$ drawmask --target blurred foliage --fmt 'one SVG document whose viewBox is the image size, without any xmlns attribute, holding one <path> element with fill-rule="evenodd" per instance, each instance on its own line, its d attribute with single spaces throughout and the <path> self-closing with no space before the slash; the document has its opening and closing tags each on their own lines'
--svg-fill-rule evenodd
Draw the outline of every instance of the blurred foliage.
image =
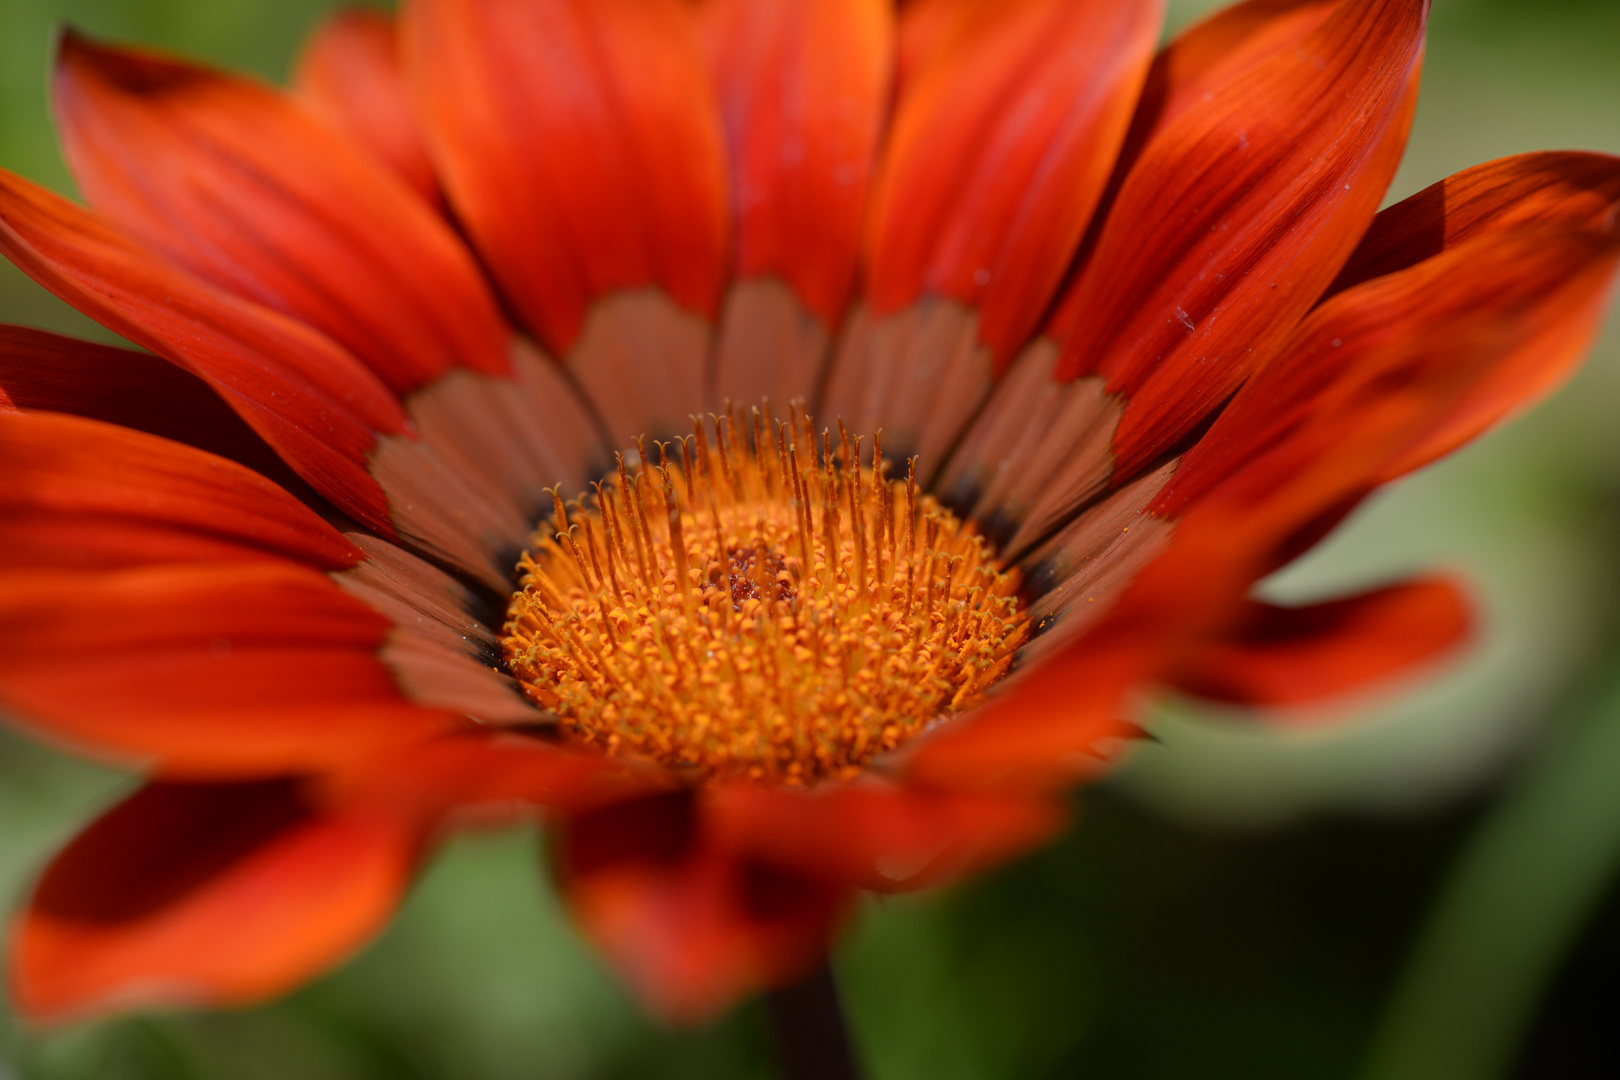
<svg viewBox="0 0 1620 1080">
<path fill-rule="evenodd" d="M 1613 320 L 1588 369 L 1546 408 L 1376 500 L 1320 551 L 1269 585 L 1279 597 L 1318 596 L 1442 563 L 1475 581 L 1486 622 L 1476 655 L 1393 700 L 1360 701 L 1286 729 L 1196 713 L 1187 703 L 1167 703 L 1152 720 L 1163 744 L 1144 747 L 1119 777 L 1081 799 L 1078 826 L 1051 848 L 988 877 L 937 894 L 867 904 L 838 963 L 858 1037 L 877 1080 L 1093 1076 L 1115 1078 L 1584 1077 L 1620 1074 L 1613 1026 L 1620 959 L 1620 898 L 1613 896 L 1620 747 L 1620 694 L 1615 693 L 1616 493 L 1620 491 L 1620 335 Z M 701 1031 L 667 1032 L 648 1023 L 581 942 L 544 881 L 532 831 L 458 839 L 434 864 L 391 929 L 347 967 L 276 1004 L 224 1014 L 157 1013 L 39 1033 L 0 1013 L 0 1080 L 482 1080 L 771 1076 L 763 1019 L 753 1004 Z M 1620 151 L 1620 4 L 1612 0 L 1436 0 L 1419 118 L 1391 197 L 1401 197 L 1469 164 L 1524 150 L 1571 147 Z M 45 92 L 52 25 L 67 21 L 98 37 L 142 42 L 278 79 L 324 0 L 7 0 L 0 44 L 0 164 L 64 191 L 73 190 L 52 141 Z M 0 896 L 13 905 L 47 854 L 132 781 L 0 731 Z M 106 339 L 105 333 L 0 263 L 0 318 Z M 1209 0 L 1170 0 L 1172 26 L 1211 7 Z M 1487 1053 L 1446 1057 L 1485 1031 L 1498 1035 Z"/>
</svg>

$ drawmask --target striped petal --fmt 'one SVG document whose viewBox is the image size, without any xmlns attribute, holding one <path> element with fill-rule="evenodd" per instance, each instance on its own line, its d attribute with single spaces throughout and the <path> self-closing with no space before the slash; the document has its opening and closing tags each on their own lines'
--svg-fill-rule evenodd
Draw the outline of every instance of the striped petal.
<svg viewBox="0 0 1620 1080">
<path fill-rule="evenodd" d="M 705 406 L 706 323 L 716 312 L 725 265 L 728 208 L 724 143 L 713 91 L 702 61 L 693 14 L 680 0 L 541 0 L 413 0 L 401 17 L 407 75 L 421 104 L 431 150 L 454 207 L 517 313 L 567 365 L 596 403 L 616 440 L 677 426 Z"/>
<path fill-rule="evenodd" d="M 111 329 L 201 378 L 304 478 L 346 512 L 385 535 L 395 534 L 385 494 L 366 469 L 366 457 L 376 449 L 380 435 L 404 432 L 405 417 L 392 393 L 342 348 L 300 322 L 228 294 L 166 263 L 95 215 L 15 175 L 0 170 L 0 252 L 55 294 Z"/>
<path fill-rule="evenodd" d="M 412 812 L 325 806 L 309 784 L 292 779 L 262 779 L 222 785 L 155 780 L 102 816 L 54 859 L 11 929 L 9 960 L 12 996 L 22 1014 L 36 1021 L 57 1021 L 131 1007 L 240 1005 L 280 994 L 337 962 L 378 931 L 392 915 L 420 859 L 425 824 Z"/>
<path fill-rule="evenodd" d="M 954 500 L 1025 545 L 1059 527 L 1110 483 L 1119 487 L 1185 439 L 1278 345 L 1337 273 L 1369 223 L 1403 150 L 1415 99 L 1427 0 L 1371 0 L 1333 5 L 1258 3 L 1193 28 L 1167 50 L 1150 81 L 1127 154 L 1134 157 L 1082 267 L 1039 340 L 1022 356 L 968 435 L 946 478 Z M 1016 478 L 996 484 L 997 464 L 1012 450 L 1028 464 Z"/>
<path fill-rule="evenodd" d="M 293 77 L 294 90 L 324 116 L 369 151 L 432 206 L 439 207 L 443 200 L 420 125 L 405 93 L 394 20 L 385 13 L 367 8 L 348 8 L 333 15 L 320 25 L 305 45 L 297 61 Z"/>
<path fill-rule="evenodd" d="M 1269 469 L 1285 469 L 1288 452 L 1305 453 L 1323 441 L 1345 439 L 1333 423 L 1354 424 L 1427 386 L 1445 402 L 1445 412 L 1397 459 L 1381 460 L 1370 450 L 1363 484 L 1369 489 L 1466 441 L 1563 377 L 1589 345 L 1613 282 L 1620 235 L 1535 227 L 1478 237 L 1403 271 L 1369 281 L 1329 299 L 1303 322 L 1279 355 L 1235 399 L 1186 459 L 1153 508 L 1160 516 L 1175 516 L 1226 484 L 1262 492 Z"/>
<path fill-rule="evenodd" d="M 1180 114 L 1148 145 L 1122 188 L 1087 269 L 1054 322 L 1065 345 L 1056 373 L 1060 379 L 1096 371 L 1130 402 L 1114 442 L 1118 473 L 1127 477 L 1180 438 L 1235 387 L 1289 330 L 1337 273 L 1367 227 L 1399 160 L 1410 122 L 1427 11 L 1426 0 L 1378 0 L 1343 5 L 1298 43 L 1236 73 Z"/>
<path fill-rule="evenodd" d="M 894 30 L 892 9 L 885 0 L 837 0 L 809 5 L 784 0 L 715 0 L 702 10 L 730 150 L 736 235 L 735 272 L 738 278 L 726 302 L 716 380 L 720 397 L 751 402 L 765 396 L 784 402 L 810 393 L 853 284 L 866 197 L 889 102 Z"/>
<path fill-rule="evenodd" d="M 919 741 L 907 760 L 908 774 L 918 781 L 955 787 L 1062 785 L 1094 773 L 1133 731 L 1126 720 L 1139 690 L 1196 666 L 1206 649 L 1226 641 L 1251 610 L 1244 598 L 1254 583 L 1315 544 L 1371 491 L 1457 436 L 1460 421 L 1500 416 L 1527 390 L 1544 385 L 1546 371 L 1562 372 L 1589 343 L 1620 262 L 1620 235 L 1529 227 L 1473 240 L 1411 268 L 1344 291 L 1310 315 L 1276 358 L 1245 386 L 1156 494 L 1131 531 L 1154 528 L 1164 537 L 1152 560 L 1112 597 L 1110 607 L 991 698 L 980 712 Z"/>
<path fill-rule="evenodd" d="M 564 893 L 585 930 L 648 1006 L 670 1021 L 692 1022 L 711 1017 L 744 995 L 792 980 L 812 967 L 825 953 L 829 936 L 850 898 L 847 892 L 763 863 L 735 857 L 703 832 L 690 794 L 677 793 L 623 804 L 569 820 L 560 838 L 558 869 Z"/>
<path fill-rule="evenodd" d="M 846 334 L 828 390 L 828 407 L 862 429 L 882 426 L 902 452 L 919 451 L 932 467 L 1047 308 L 1104 190 L 1149 62 L 1163 12 L 1157 0 L 1024 0 L 1012 5 L 963 0 L 937 25 L 927 59 L 905 84 L 870 212 L 866 305 Z"/>
<path fill-rule="evenodd" d="M 341 344 L 400 394 L 419 388 L 457 365 L 496 375 L 509 370 L 511 337 L 471 258 L 446 225 L 388 171 L 290 97 L 263 84 L 144 53 L 107 48 L 70 34 L 63 38 L 54 81 L 55 103 L 66 156 L 91 205 L 132 236 L 209 283 L 307 322 Z"/>
<path fill-rule="evenodd" d="M 379 656 L 394 624 L 315 570 L 281 562 L 153 566 L 106 572 L 15 571 L 0 575 L 0 706 L 36 730 L 96 753 L 127 761 L 156 761 L 164 768 L 193 775 L 224 776 L 339 766 L 421 738 L 452 723 L 450 715 L 411 704 Z"/>
</svg>

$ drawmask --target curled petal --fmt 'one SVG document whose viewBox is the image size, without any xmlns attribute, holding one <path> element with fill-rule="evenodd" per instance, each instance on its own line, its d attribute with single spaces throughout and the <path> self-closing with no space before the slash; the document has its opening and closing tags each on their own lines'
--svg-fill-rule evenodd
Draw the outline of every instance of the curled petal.
<svg viewBox="0 0 1620 1080">
<path fill-rule="evenodd" d="M 1470 605 L 1457 584 L 1447 580 L 1414 580 L 1346 598 L 1299 607 L 1283 607 L 1251 601 L 1232 627 L 1200 649 L 1174 678 L 1178 688 L 1217 701 L 1256 706 L 1286 706 L 1312 703 L 1367 688 L 1423 665 L 1456 648 L 1470 635 L 1473 620 Z"/>
</svg>

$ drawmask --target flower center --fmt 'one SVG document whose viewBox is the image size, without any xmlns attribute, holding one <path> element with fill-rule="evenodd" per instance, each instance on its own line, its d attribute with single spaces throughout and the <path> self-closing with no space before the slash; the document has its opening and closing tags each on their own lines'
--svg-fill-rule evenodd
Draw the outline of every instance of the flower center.
<svg viewBox="0 0 1620 1080">
<path fill-rule="evenodd" d="M 747 422 L 734 410 L 675 444 L 658 444 L 659 466 L 650 466 L 644 439 L 635 468 L 620 457 L 617 473 L 571 507 L 555 496 L 555 515 L 519 561 L 522 589 L 510 603 L 504 641 L 508 662 L 531 700 L 556 716 L 565 734 L 610 754 L 642 756 L 703 774 L 804 785 L 827 776 L 849 776 L 931 723 L 972 705 L 1008 668 L 1029 627 L 1016 596 L 1017 575 L 1000 567 L 988 542 L 916 487 L 914 459 L 904 481 L 889 479 L 876 434 L 868 464 L 862 464 L 861 439 L 823 431 L 819 453 L 811 419 L 795 408 L 789 422 L 773 423 L 768 404 Z"/>
</svg>

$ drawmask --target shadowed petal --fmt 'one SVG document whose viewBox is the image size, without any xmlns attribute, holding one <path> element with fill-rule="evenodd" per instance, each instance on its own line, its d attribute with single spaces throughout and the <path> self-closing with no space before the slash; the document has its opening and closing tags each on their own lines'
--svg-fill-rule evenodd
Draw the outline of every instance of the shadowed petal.
<svg viewBox="0 0 1620 1080">
<path fill-rule="evenodd" d="M 1257 707 L 1307 704 L 1374 687 L 1454 650 L 1469 637 L 1473 622 L 1471 608 L 1457 584 L 1447 580 L 1419 579 L 1340 599 L 1293 608 L 1251 601 L 1228 632 L 1202 648 L 1175 677 L 1175 686 L 1200 697 Z"/>
<path fill-rule="evenodd" d="M 57 1021 L 117 1009 L 157 1005 L 216 1006 L 247 1004 L 285 991 L 344 958 L 390 919 L 420 858 L 423 823 L 413 814 L 321 806 L 305 785 L 294 779 L 268 779 L 229 784 L 154 781 L 101 817 L 55 858 L 12 928 L 9 960 L 12 997 L 24 1015 L 38 1021 Z"/>
<path fill-rule="evenodd" d="M 1331 296 L 1370 279 L 1402 270 L 1480 236 L 1538 225 L 1588 228 L 1599 232 L 1615 228 L 1620 208 L 1620 158 L 1595 153 L 1543 152 L 1504 158 L 1462 171 L 1380 212 L 1327 295 Z"/>
<path fill-rule="evenodd" d="M 691 1022 L 710 1017 L 745 995 L 799 977 L 824 955 L 829 935 L 850 898 L 848 892 L 763 863 L 737 858 L 704 833 L 690 794 L 676 793 L 616 806 L 569 820 L 560 839 L 558 870 L 563 891 L 583 927 L 646 1004 L 668 1020 Z"/>
<path fill-rule="evenodd" d="M 1001 797 L 906 789 L 881 780 L 869 779 L 850 784 L 831 784 L 808 791 L 739 784 L 710 789 L 704 793 L 704 819 L 716 829 L 726 847 L 825 880 L 881 892 L 912 891 L 963 877 L 1001 862 L 1050 839 L 1067 818 L 1063 806 L 1043 799 Z"/>
<path fill-rule="evenodd" d="M 0 325 L 0 392 L 19 410 L 63 412 L 98 420 L 184 443 L 241 463 L 286 488 L 296 488 L 301 499 L 315 494 L 286 464 L 204 381 L 168 361 L 141 352 L 82 341 L 27 327 Z"/>
</svg>

